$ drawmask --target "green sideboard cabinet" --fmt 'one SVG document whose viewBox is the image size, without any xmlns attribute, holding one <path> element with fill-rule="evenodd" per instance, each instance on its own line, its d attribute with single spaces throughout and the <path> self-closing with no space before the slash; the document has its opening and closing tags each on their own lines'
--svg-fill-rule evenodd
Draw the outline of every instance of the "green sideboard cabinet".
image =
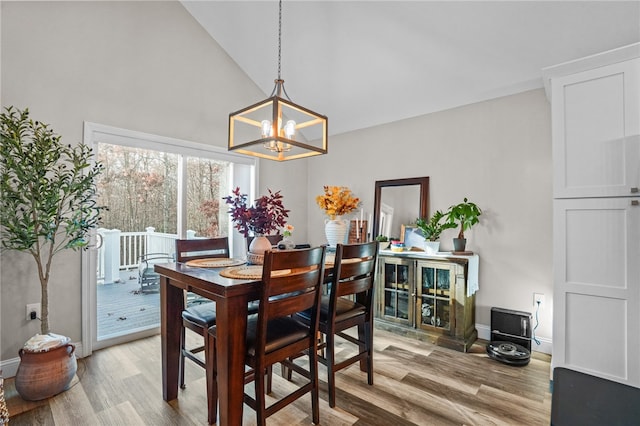
<svg viewBox="0 0 640 426">
<path fill-rule="evenodd" d="M 475 327 L 475 294 L 477 290 L 478 256 L 427 255 L 422 252 L 405 251 L 400 253 L 384 250 L 380 252 L 376 279 L 375 320 L 376 327 L 397 333 L 431 342 L 435 344 L 466 352 L 477 338 L 477 331 Z"/>
</svg>

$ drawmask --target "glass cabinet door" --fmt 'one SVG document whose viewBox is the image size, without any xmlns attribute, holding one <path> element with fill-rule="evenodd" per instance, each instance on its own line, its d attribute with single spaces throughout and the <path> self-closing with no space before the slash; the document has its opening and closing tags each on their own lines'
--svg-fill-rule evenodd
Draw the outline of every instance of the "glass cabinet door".
<svg viewBox="0 0 640 426">
<path fill-rule="evenodd" d="M 385 259 L 381 264 L 383 295 L 381 302 L 381 314 L 385 319 L 409 324 L 413 317 L 410 309 L 411 303 L 412 262 L 394 259 Z"/>
<path fill-rule="evenodd" d="M 418 294 L 416 312 L 416 323 L 419 328 L 435 329 L 439 329 L 443 331 L 449 331 L 453 328 L 450 322 L 452 317 L 451 307 L 452 303 L 451 298 L 451 290 L 454 286 L 455 274 L 450 265 L 444 265 L 437 262 L 417 262 Z"/>
</svg>

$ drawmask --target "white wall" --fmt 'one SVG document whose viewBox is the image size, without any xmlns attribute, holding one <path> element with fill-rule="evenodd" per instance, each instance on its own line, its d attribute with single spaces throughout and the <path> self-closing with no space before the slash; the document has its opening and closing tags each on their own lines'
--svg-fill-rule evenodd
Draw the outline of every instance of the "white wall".
<svg viewBox="0 0 640 426">
<path fill-rule="evenodd" d="M 330 139 L 328 155 L 309 162 L 309 236 L 312 241 L 323 242 L 323 214 L 310 197 L 321 193 L 323 185 L 347 185 L 363 200 L 365 212 L 373 209 L 374 183 L 378 180 L 430 176 L 430 211 L 443 210 L 467 197 L 484 209 L 480 224 L 465 233 L 468 248 L 480 254 L 480 290 L 477 294 L 476 322 L 482 338 L 490 324 L 490 308 L 494 306 L 533 312 L 533 292 L 545 294 L 546 305 L 541 314 L 537 335 L 549 344 L 552 334 L 552 222 L 550 106 L 541 89 L 336 136 Z M 442 250 L 450 250 L 456 230 L 446 230 L 441 237 Z"/>
</svg>

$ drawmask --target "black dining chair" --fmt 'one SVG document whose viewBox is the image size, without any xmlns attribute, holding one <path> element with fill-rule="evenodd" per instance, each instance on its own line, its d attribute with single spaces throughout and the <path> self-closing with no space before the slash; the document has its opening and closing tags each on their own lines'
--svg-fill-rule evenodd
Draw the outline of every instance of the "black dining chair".
<svg viewBox="0 0 640 426">
<path fill-rule="evenodd" d="M 318 342 L 317 337 L 320 300 L 324 273 L 325 246 L 307 249 L 284 251 L 267 251 L 265 254 L 260 292 L 258 315 L 249 317 L 247 326 L 245 363 L 250 369 L 244 376 L 250 381 L 254 380 L 255 398 L 245 393 L 244 402 L 256 411 L 257 425 L 265 425 L 267 417 L 283 408 L 307 393 L 311 393 L 313 424 L 319 424 L 319 407 L 317 357 Z M 283 363 L 307 379 L 299 388 L 267 407 L 265 395 L 265 381 L 273 364 L 279 362 Z M 214 366 L 210 392 L 213 400 L 218 400 L 215 369 L 216 363 L 216 337 L 217 329 L 215 325 L 208 330 L 213 338 L 209 339 L 208 364 Z M 309 357 L 309 365 L 307 369 L 290 363 L 289 359 L 305 352 Z M 306 325 L 294 319 L 294 314 L 308 310 L 311 318 Z M 216 404 L 212 404 L 214 411 L 209 414 L 210 419 L 216 419 Z"/>
<path fill-rule="evenodd" d="M 337 244 L 333 272 L 329 284 L 329 294 L 322 297 L 320 310 L 319 329 L 324 336 L 324 341 L 319 344 L 319 348 L 324 354 L 319 357 L 319 361 L 327 367 L 329 406 L 334 408 L 336 404 L 335 390 L 336 372 L 360 361 L 366 365 L 367 379 L 369 385 L 373 385 L 373 309 L 375 270 L 378 252 L 378 242 L 347 245 Z M 356 345 L 359 352 L 347 358 L 336 360 L 335 343 L 336 335 Z M 298 319 L 307 324 L 312 322 L 312 312 L 307 311 L 295 315 Z M 358 327 L 358 338 L 344 332 L 353 327 Z M 291 379 L 291 370 L 286 370 L 287 377 Z"/>
</svg>

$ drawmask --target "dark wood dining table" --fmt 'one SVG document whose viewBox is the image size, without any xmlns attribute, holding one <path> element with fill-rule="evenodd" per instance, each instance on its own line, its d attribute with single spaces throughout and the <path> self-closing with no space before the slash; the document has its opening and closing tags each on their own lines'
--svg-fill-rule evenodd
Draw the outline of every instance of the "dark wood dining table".
<svg viewBox="0 0 640 426">
<path fill-rule="evenodd" d="M 217 330 L 217 378 L 219 401 L 219 416 L 218 425 L 242 425 L 244 378 L 245 337 L 247 322 L 247 303 L 258 298 L 260 280 L 247 280 L 226 278 L 219 275 L 220 269 L 198 268 L 179 263 L 155 264 L 155 270 L 160 276 L 161 332 L 163 399 L 169 401 L 176 399 L 178 395 L 181 314 L 184 308 L 184 289 L 216 302 Z"/>
<path fill-rule="evenodd" d="M 162 397 L 166 402 L 178 398 L 178 384 L 180 349 L 180 336 L 182 325 L 182 312 L 184 308 L 184 290 L 189 291 L 216 302 L 216 348 L 218 396 L 218 426 L 242 425 L 242 411 L 244 400 L 244 362 L 246 350 L 245 336 L 247 331 L 247 306 L 250 301 L 259 299 L 261 280 L 228 278 L 219 274 L 225 268 L 203 268 L 188 266 L 183 263 L 155 264 L 154 269 L 160 276 L 160 328 L 162 352 Z M 324 264 L 325 283 L 329 282 L 333 274 L 334 258 L 333 253 L 328 253 Z M 364 330 L 358 327 L 359 338 L 364 339 Z M 364 361 L 360 365 L 361 371 L 366 371 Z"/>
<path fill-rule="evenodd" d="M 155 264 L 155 270 L 160 276 L 161 339 L 163 399 L 169 401 L 176 399 L 178 395 L 180 340 L 182 318 L 181 314 L 184 308 L 184 289 L 216 302 L 217 331 L 216 336 L 218 403 L 218 426 L 242 425 L 244 393 L 244 363 L 246 347 L 245 338 L 247 323 L 247 302 L 258 299 L 261 280 L 248 280 L 227 278 L 220 275 L 221 268 L 207 268 L 191 267 L 181 263 Z M 325 264 L 325 274 L 328 278 L 333 270 L 332 261 Z"/>
</svg>

